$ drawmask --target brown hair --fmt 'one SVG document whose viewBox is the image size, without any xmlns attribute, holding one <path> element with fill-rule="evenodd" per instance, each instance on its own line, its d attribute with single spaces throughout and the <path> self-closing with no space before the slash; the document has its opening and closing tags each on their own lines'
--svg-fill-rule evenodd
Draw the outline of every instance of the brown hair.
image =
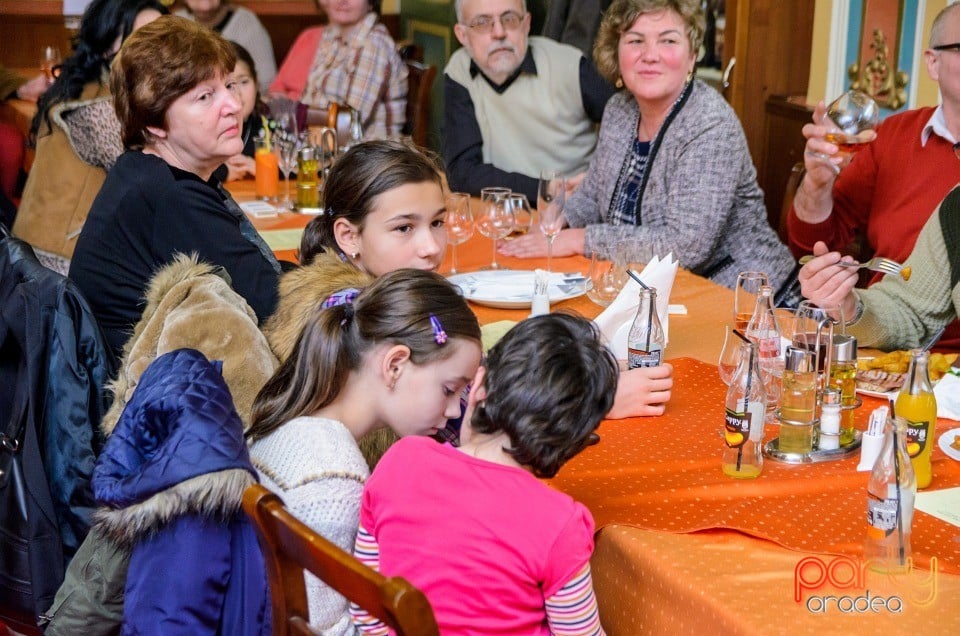
<svg viewBox="0 0 960 636">
<path fill-rule="evenodd" d="M 450 340 L 463 337 L 480 343 L 480 329 L 476 318 L 457 289 L 439 274 L 419 270 L 401 269 L 382 276 L 359 294 L 354 301 L 325 309 L 318 305 L 299 338 L 291 354 L 281 365 L 257 396 L 252 407 L 250 428 L 246 434 L 250 440 L 261 439 L 294 418 L 313 413 L 331 403 L 341 392 L 351 371 L 359 368 L 365 352 L 377 344 L 386 343 L 402 344 L 410 348 L 410 362 L 421 365 L 445 358 L 454 353 L 449 340 L 444 344 L 437 343 L 430 316 L 435 316 Z"/>
<path fill-rule="evenodd" d="M 507 433 L 511 448 L 505 449 L 519 464 L 529 467 L 537 477 L 553 477 L 564 463 L 598 439 L 594 432 L 613 404 L 619 373 L 615 358 L 602 342 L 598 328 L 591 322 L 579 316 L 555 313 L 524 320 L 510 330 L 487 354 L 484 384 L 487 395 L 473 413 L 470 426 L 476 432 L 486 434 Z"/>
<path fill-rule="evenodd" d="M 387 191 L 411 183 L 433 182 L 442 188 L 443 182 L 440 168 L 436 160 L 419 149 L 404 142 L 393 140 L 378 140 L 358 143 L 337 159 L 325 180 L 323 195 L 324 214 L 311 221 L 301 243 L 300 260 L 302 264 L 310 263 L 318 251 L 331 250 L 336 253 L 340 252 L 334 234 L 334 222 L 343 217 L 362 231 L 366 216 L 372 211 L 376 198 Z"/>
<path fill-rule="evenodd" d="M 147 127 L 164 128 L 166 111 L 174 101 L 201 82 L 219 75 L 226 76 L 234 70 L 236 55 L 230 43 L 217 33 L 187 18 L 176 16 L 163 16 L 133 33 L 122 46 L 111 69 L 110 85 L 118 118 L 121 124 L 124 147 L 140 149 L 149 141 Z"/>
<path fill-rule="evenodd" d="M 593 54 L 597 69 L 601 75 L 611 83 L 615 83 L 621 76 L 618 57 L 618 49 L 621 36 L 629 29 L 640 16 L 669 10 L 679 15 L 686 26 L 686 33 L 691 49 L 695 56 L 699 56 L 705 30 L 705 17 L 699 0 L 615 0 L 604 14 L 594 45 Z"/>
</svg>

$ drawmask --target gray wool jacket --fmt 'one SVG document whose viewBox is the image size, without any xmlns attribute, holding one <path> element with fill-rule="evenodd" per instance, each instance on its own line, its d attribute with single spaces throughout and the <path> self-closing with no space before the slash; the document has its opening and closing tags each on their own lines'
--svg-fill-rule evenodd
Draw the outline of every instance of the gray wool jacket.
<svg viewBox="0 0 960 636">
<path fill-rule="evenodd" d="M 786 286 L 794 270 L 794 260 L 768 223 L 763 198 L 741 125 L 731 107 L 715 90 L 696 79 L 687 98 L 667 120 L 651 146 L 651 156 L 647 166 L 647 183 L 640 200 L 640 225 L 611 225 L 609 212 L 621 169 L 631 150 L 640 117 L 637 101 L 625 90 L 611 98 L 604 112 L 597 148 L 582 186 L 569 198 L 565 210 L 570 227 L 586 227 L 586 252 L 634 263 L 646 263 L 654 254 L 663 257 L 670 251 L 680 260 L 681 266 L 725 286 L 734 288 L 739 271 L 756 270 L 767 272 L 776 291 Z"/>
</svg>

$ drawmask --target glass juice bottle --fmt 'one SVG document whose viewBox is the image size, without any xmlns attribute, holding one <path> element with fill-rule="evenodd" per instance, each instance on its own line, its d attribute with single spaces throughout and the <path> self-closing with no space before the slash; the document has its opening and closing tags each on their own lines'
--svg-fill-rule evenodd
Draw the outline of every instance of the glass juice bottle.
<svg viewBox="0 0 960 636">
<path fill-rule="evenodd" d="M 817 376 L 813 351 L 789 346 L 786 351 L 786 367 L 783 373 L 781 399 L 779 416 L 781 425 L 778 444 L 780 452 L 806 454 L 812 451 L 814 441 L 813 437 L 816 406 Z"/>
<path fill-rule="evenodd" d="M 658 315 L 656 307 L 657 292 L 655 288 L 640 289 L 638 310 L 628 336 L 628 365 L 630 369 L 641 367 L 653 367 L 661 364 L 664 341 L 664 334 Z"/>
<path fill-rule="evenodd" d="M 900 417 L 887 420 L 882 448 L 872 470 L 868 484 L 867 501 L 867 536 L 863 554 L 870 569 L 886 572 L 901 572 L 907 569 L 911 551 L 910 540 L 917 482 L 906 449 L 907 421 Z"/>
<path fill-rule="evenodd" d="M 846 446 L 854 440 L 854 410 L 856 406 L 857 346 L 857 339 L 850 335 L 838 334 L 833 336 L 833 360 L 830 371 L 830 385 L 838 389 L 841 395 L 841 413 L 840 446 Z"/>
<path fill-rule="evenodd" d="M 760 475 L 763 461 L 762 452 L 763 433 L 765 417 L 766 395 L 760 372 L 756 345 L 751 342 L 745 342 L 740 345 L 740 360 L 726 396 L 724 439 L 721 468 L 725 475 L 736 478 L 754 478 Z"/>
<path fill-rule="evenodd" d="M 916 478 L 917 487 L 921 489 L 928 487 L 932 479 L 931 458 L 937 412 L 937 405 L 928 374 L 929 352 L 919 349 L 911 351 L 911 360 L 906 380 L 895 402 L 896 416 L 907 420 L 906 443 L 906 450 L 911 459 Z"/>
</svg>

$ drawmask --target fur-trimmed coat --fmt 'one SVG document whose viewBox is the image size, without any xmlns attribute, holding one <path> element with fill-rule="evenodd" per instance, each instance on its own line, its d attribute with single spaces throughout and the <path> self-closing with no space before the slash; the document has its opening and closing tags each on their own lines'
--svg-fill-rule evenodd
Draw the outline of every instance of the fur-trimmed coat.
<svg viewBox="0 0 960 636">
<path fill-rule="evenodd" d="M 94 528 L 69 567 L 67 577 L 50 611 L 52 621 L 46 634 L 114 633 L 122 616 L 122 634 L 212 633 L 263 635 L 270 634 L 269 595 L 265 567 L 255 532 L 241 509 L 242 492 L 257 479 L 243 437 L 243 427 L 220 371 L 223 366 L 190 349 L 181 349 L 160 356 L 147 368 L 97 462 L 93 482 L 98 505 Z"/>
<path fill-rule="evenodd" d="M 263 330 L 273 352 L 281 362 L 292 353 L 298 339 L 315 308 L 336 292 L 351 288 L 362 289 L 374 281 L 372 276 L 330 252 L 325 252 L 317 255 L 311 264 L 297 268 L 282 275 L 279 284 L 279 300 L 275 312 L 265 323 Z M 390 428 L 381 428 L 359 439 L 359 446 L 371 470 L 390 446 L 399 438 Z"/>
<path fill-rule="evenodd" d="M 123 351 L 121 367 L 117 379 L 110 385 L 115 397 L 112 408 L 104 416 L 101 427 L 109 436 L 120 416 L 142 373 L 157 356 L 181 348 L 196 349 L 212 360 L 223 360 L 223 375 L 230 390 L 238 413 L 245 426 L 249 425 L 250 408 L 256 395 L 277 368 L 278 362 L 257 325 L 256 315 L 243 298 L 231 288 L 229 277 L 222 268 L 198 262 L 197 257 L 180 254 L 153 277 L 146 293 L 146 307 Z"/>
</svg>

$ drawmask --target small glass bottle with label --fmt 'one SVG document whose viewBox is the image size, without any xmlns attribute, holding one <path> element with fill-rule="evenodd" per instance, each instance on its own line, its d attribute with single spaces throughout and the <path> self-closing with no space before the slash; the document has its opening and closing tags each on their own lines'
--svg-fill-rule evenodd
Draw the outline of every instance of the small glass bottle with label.
<svg viewBox="0 0 960 636">
<path fill-rule="evenodd" d="M 724 443 L 721 466 L 725 475 L 736 478 L 755 478 L 761 474 L 763 462 L 762 449 L 766 404 L 766 393 L 761 376 L 756 344 L 749 342 L 745 342 L 740 345 L 740 358 L 738 366 L 727 392 L 726 399 L 724 434 Z"/>
<path fill-rule="evenodd" d="M 912 461 L 918 488 L 922 489 L 928 487 L 932 480 L 931 456 L 934 444 L 935 427 L 937 415 L 937 405 L 928 374 L 929 353 L 924 350 L 916 349 L 911 352 L 911 361 L 904 384 L 895 402 L 896 415 L 907 420 L 907 432 L 906 449 Z"/>
<path fill-rule="evenodd" d="M 630 330 L 628 337 L 628 367 L 632 369 L 640 367 L 653 367 L 661 364 L 664 345 L 664 333 L 658 315 L 656 305 L 657 292 L 655 288 L 640 289 L 640 300 L 637 313 Z"/>
<path fill-rule="evenodd" d="M 775 422 L 775 414 L 780 398 L 782 374 L 784 367 L 784 360 L 781 354 L 781 332 L 774 308 L 774 289 L 767 284 L 760 287 L 754 310 L 746 329 L 745 336 L 756 344 L 759 357 L 759 364 L 767 394 L 767 421 L 771 423 Z"/>
<path fill-rule="evenodd" d="M 903 418 L 898 417 L 887 420 L 883 445 L 872 470 L 868 484 L 867 503 L 867 535 L 864 554 L 867 564 L 873 570 L 888 572 L 903 572 L 907 570 L 911 553 L 911 531 L 917 483 L 907 450 L 907 422 Z"/>
</svg>

